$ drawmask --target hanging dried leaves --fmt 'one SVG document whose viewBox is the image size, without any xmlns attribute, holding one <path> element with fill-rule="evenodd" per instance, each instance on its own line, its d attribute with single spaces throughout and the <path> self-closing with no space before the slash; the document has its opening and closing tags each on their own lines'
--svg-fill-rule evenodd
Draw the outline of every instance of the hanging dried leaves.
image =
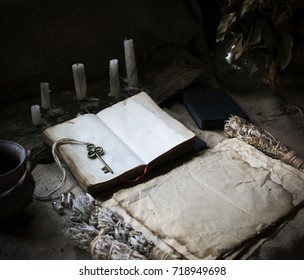
<svg viewBox="0 0 304 280">
<path fill-rule="evenodd" d="M 267 69 L 265 82 L 272 87 L 278 81 L 277 77 L 288 65 L 292 58 L 293 37 L 292 34 L 292 23 L 296 12 L 303 7 L 303 0 L 289 0 L 285 1 L 265 0 L 223 0 L 221 3 L 222 17 L 218 28 L 217 37 L 217 41 L 223 41 L 226 36 L 230 34 L 232 29 L 235 28 L 242 34 L 243 38 L 235 51 L 235 59 L 239 58 L 243 53 L 251 49 L 258 48 L 262 48 L 271 58 L 270 64 L 266 65 Z M 275 64 L 277 68 L 275 70 L 272 68 Z"/>
</svg>

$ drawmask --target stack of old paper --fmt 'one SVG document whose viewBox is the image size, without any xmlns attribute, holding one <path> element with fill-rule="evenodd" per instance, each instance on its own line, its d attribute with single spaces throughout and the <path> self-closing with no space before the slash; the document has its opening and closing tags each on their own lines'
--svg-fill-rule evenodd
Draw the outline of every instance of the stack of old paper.
<svg viewBox="0 0 304 280">
<path fill-rule="evenodd" d="M 132 188 L 119 191 L 110 200 L 105 202 L 104 205 L 122 214 L 126 220 L 130 222 L 134 228 L 143 232 L 152 240 L 170 254 L 177 253 L 183 258 L 190 259 L 209 259 L 220 258 L 237 249 L 248 240 L 256 236 L 270 226 L 282 220 L 304 200 L 304 173 L 277 160 L 273 160 L 249 145 L 236 139 L 228 139 L 209 150 L 178 167 L 166 174 Z"/>
</svg>

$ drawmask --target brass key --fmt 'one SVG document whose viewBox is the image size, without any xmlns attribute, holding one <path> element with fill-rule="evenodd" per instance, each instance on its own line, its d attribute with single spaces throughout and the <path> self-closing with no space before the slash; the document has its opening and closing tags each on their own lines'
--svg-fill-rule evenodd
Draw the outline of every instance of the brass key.
<svg viewBox="0 0 304 280">
<path fill-rule="evenodd" d="M 93 144 L 88 144 L 87 147 L 87 156 L 92 159 L 97 158 L 102 162 L 104 166 L 103 165 L 102 171 L 105 173 L 109 173 L 109 172 L 113 174 L 113 172 L 112 170 L 107 163 L 103 160 L 101 156 L 104 154 L 103 148 L 99 146 L 97 147 Z"/>
</svg>

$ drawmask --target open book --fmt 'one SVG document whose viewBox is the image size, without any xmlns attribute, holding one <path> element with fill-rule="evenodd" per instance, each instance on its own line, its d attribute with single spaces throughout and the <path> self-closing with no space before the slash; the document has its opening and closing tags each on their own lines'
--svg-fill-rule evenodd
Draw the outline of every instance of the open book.
<svg viewBox="0 0 304 280">
<path fill-rule="evenodd" d="M 147 166 L 154 168 L 163 164 L 170 162 L 179 157 L 186 154 L 195 149 L 196 139 L 195 134 L 160 108 L 144 91 L 131 97 L 101 111 L 97 114 L 89 114 L 81 115 L 73 119 L 46 129 L 43 133 L 43 138 L 46 143 L 51 146 L 54 142 L 64 138 L 71 138 L 80 141 L 90 142 L 97 146 L 101 146 L 104 151 L 102 158 L 114 172 L 105 173 L 102 171 L 103 163 L 97 158 L 93 159 L 87 158 L 87 149 L 86 145 L 67 144 L 60 146 L 61 157 L 77 180 L 82 187 L 89 193 L 93 193 L 127 181 L 139 176 L 143 173 Z"/>
</svg>

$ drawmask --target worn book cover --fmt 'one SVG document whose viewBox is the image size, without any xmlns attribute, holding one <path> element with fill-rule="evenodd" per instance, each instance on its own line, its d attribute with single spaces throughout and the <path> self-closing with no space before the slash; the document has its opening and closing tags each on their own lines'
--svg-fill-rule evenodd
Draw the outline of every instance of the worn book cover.
<svg viewBox="0 0 304 280">
<path fill-rule="evenodd" d="M 64 138 L 68 138 L 93 143 L 96 147 L 101 146 L 104 152 L 101 157 L 112 170 L 113 172 L 104 173 L 102 169 L 105 165 L 98 158 L 92 159 L 87 157 L 87 149 L 86 145 L 65 144 L 60 146 L 60 153 L 63 160 L 79 183 L 87 192 L 92 193 L 109 188 L 114 185 L 119 184 L 143 174 L 147 167 L 154 168 L 174 160 L 182 155 L 184 155 L 195 149 L 196 139 L 195 134 L 159 107 L 150 97 L 147 93 L 141 92 L 131 97 L 103 110 L 96 114 L 85 114 L 65 122 L 46 129 L 43 134 L 43 138 L 46 143 L 51 146 L 57 141 Z"/>
<path fill-rule="evenodd" d="M 246 114 L 230 96 L 223 89 L 218 88 L 214 89 L 187 89 L 183 91 L 183 101 L 185 106 L 194 120 L 197 125 L 200 129 L 208 130 L 215 129 L 223 129 L 225 121 L 229 119 L 230 115 L 236 115 L 248 120 L 248 116 Z"/>
</svg>

